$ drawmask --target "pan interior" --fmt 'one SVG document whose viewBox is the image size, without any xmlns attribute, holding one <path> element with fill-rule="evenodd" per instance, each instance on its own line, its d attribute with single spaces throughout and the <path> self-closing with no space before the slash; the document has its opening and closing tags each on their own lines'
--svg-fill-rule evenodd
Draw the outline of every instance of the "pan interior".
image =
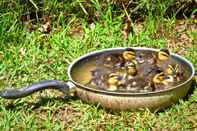
<svg viewBox="0 0 197 131">
<path fill-rule="evenodd" d="M 72 80 L 80 85 L 86 85 L 91 79 L 91 70 L 92 72 L 95 68 L 96 70 L 96 61 L 100 55 L 104 54 L 105 53 L 117 53 L 121 51 L 123 51 L 123 49 L 117 49 L 113 50 L 106 50 L 98 52 L 88 54 L 88 55 L 83 56 L 79 59 L 72 63 L 70 70 L 70 76 Z M 182 57 L 175 55 L 170 56 L 178 63 L 184 67 L 185 71 L 186 80 L 181 83 L 183 83 L 190 78 L 193 72 L 191 65 L 184 59 Z M 137 49 L 137 51 L 148 52 L 153 53 L 151 52 L 155 52 L 155 50 L 151 50 Z M 101 89 L 95 89 L 98 90 L 103 90 Z"/>
<path fill-rule="evenodd" d="M 79 61 L 80 62 L 76 62 L 79 64 L 75 64 L 73 67 L 73 71 L 72 69 L 71 75 L 74 81 L 76 81 L 76 82 L 81 84 L 84 85 L 90 81 L 91 79 L 91 71 L 95 69 L 96 69 L 96 62 L 95 64 L 96 57 L 89 56 L 91 57 L 88 57 Z"/>
</svg>

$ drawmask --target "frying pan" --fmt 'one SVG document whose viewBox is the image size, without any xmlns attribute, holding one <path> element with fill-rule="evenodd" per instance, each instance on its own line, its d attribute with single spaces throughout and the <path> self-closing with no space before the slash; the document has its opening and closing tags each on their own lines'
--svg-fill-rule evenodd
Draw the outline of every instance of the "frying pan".
<svg viewBox="0 0 197 131">
<path fill-rule="evenodd" d="M 62 92 L 66 95 L 69 95 L 71 91 L 75 93 L 82 101 L 89 103 L 100 104 L 104 108 L 117 111 L 130 110 L 135 110 L 147 108 L 151 110 L 159 110 L 169 106 L 177 102 L 181 98 L 185 97 L 191 85 L 195 72 L 193 65 L 189 61 L 182 57 L 172 53 L 171 57 L 182 65 L 188 74 L 186 80 L 176 86 L 173 86 L 167 89 L 159 91 L 144 93 L 119 92 L 102 90 L 98 88 L 92 88 L 84 85 L 89 81 L 91 77 L 90 71 L 95 68 L 95 60 L 101 55 L 107 53 L 111 53 L 123 51 L 127 48 L 108 48 L 110 49 L 105 49 L 98 51 L 92 52 L 83 56 L 82 56 L 71 63 L 68 69 L 68 74 L 69 80 L 66 82 L 55 80 L 47 80 L 43 81 L 18 89 L 10 89 L 4 90 L 0 92 L 0 97 L 8 99 L 12 99 L 21 98 L 29 95 L 35 92 L 46 89 L 54 89 L 58 90 Z M 158 52 L 158 49 L 146 48 L 134 48 L 135 50 L 140 51 Z"/>
</svg>

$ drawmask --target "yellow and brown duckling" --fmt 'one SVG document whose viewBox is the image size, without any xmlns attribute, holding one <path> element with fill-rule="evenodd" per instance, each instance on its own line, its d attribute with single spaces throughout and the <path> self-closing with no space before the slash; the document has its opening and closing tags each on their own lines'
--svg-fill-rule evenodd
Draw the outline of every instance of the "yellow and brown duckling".
<svg viewBox="0 0 197 131">
<path fill-rule="evenodd" d="M 175 81 L 173 76 L 169 75 L 165 75 L 165 74 L 166 73 L 162 72 L 157 74 L 153 77 L 152 83 L 153 81 L 152 85 L 155 89 L 155 90 L 159 91 L 157 90 L 162 90 L 167 88 L 172 85 L 173 85 L 174 81 Z"/>
<path fill-rule="evenodd" d="M 120 87 L 121 86 L 125 84 L 125 79 L 122 79 L 124 78 L 116 73 L 110 73 L 107 80 L 107 86 L 106 90 L 111 91 L 115 91 L 119 89 Z"/>
<path fill-rule="evenodd" d="M 156 59 L 155 57 L 156 61 L 155 59 L 156 63 L 156 65 L 163 70 L 167 68 L 169 64 L 173 63 L 172 62 L 170 58 L 170 51 L 167 49 L 161 49 L 157 54 Z"/>
<path fill-rule="evenodd" d="M 137 66 L 137 64 L 141 64 L 144 63 L 146 58 L 145 53 L 139 51 L 135 51 L 137 50 L 131 48 L 127 48 L 122 54 L 122 55 L 124 62 L 124 63 L 129 62 L 134 62 Z"/>
<path fill-rule="evenodd" d="M 158 60 L 163 61 L 169 60 L 170 55 L 170 51 L 167 49 L 160 49 L 159 53 L 158 51 L 158 57 L 157 55 L 158 59 Z"/>
<path fill-rule="evenodd" d="M 125 49 L 125 50 L 122 54 L 122 56 L 125 61 L 126 62 L 135 60 L 136 55 L 136 51 L 135 50 L 131 48 L 129 48 Z"/>
<path fill-rule="evenodd" d="M 167 68 L 166 68 L 164 72 L 166 75 L 170 75 L 170 76 L 174 77 L 175 81 L 176 82 L 180 82 L 178 81 L 184 80 L 184 75 L 182 67 L 178 64 L 172 64 L 174 65 L 169 64 Z"/>
<path fill-rule="evenodd" d="M 174 75 L 172 76 L 176 75 L 179 70 L 178 68 L 178 64 L 174 65 L 168 64 L 168 67 L 166 68 L 164 73 L 167 75 Z"/>
<path fill-rule="evenodd" d="M 105 90 L 112 91 L 120 91 L 141 92 L 149 92 L 161 90 L 168 88 L 171 86 L 184 79 L 183 70 L 179 64 L 171 59 L 169 50 L 165 49 L 161 49 L 158 53 L 142 51 L 137 51 L 131 48 L 126 49 L 126 50 L 114 53 L 110 53 L 102 55 L 98 60 L 99 64 L 97 64 L 97 69 L 101 70 L 95 70 L 92 74 L 92 79 L 93 85 Z"/>
<path fill-rule="evenodd" d="M 135 63 L 131 61 L 132 62 L 126 62 L 124 66 L 125 66 L 126 73 L 127 75 L 126 74 L 127 78 L 127 79 L 131 79 L 135 76 L 136 76 L 138 72 L 137 69 L 136 64 Z"/>
</svg>

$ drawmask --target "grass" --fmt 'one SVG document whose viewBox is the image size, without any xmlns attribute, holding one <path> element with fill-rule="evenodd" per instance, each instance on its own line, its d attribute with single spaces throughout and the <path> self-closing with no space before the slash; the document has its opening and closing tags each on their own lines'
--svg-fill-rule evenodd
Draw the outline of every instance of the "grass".
<svg viewBox="0 0 197 131">
<path fill-rule="evenodd" d="M 36 29 L 31 32 L 28 31 L 28 26 L 24 24 L 18 19 L 24 9 L 26 12 L 26 9 L 19 5 L 14 5 L 18 8 L 14 11 L 10 9 L 6 11 L 3 5 L 7 2 L 0 2 L 1 7 L 0 22 L 0 86 L 1 90 L 8 87 L 18 88 L 22 86 L 43 80 L 55 79 L 67 81 L 67 68 L 70 63 L 77 58 L 86 53 L 104 48 L 121 47 L 147 47 L 160 48 L 167 47 L 166 43 L 168 39 L 176 37 L 177 32 L 175 30 L 177 18 L 167 18 L 149 15 L 145 20 L 139 24 L 133 21 L 133 26 L 134 34 L 130 33 L 126 41 L 122 35 L 121 30 L 124 25 L 124 13 L 118 13 L 114 16 L 111 6 L 102 11 L 96 0 L 94 0 L 92 5 L 100 14 L 100 19 L 93 22 L 95 27 L 91 28 L 86 17 L 79 17 L 79 13 L 72 13 L 65 22 L 64 12 L 60 10 L 54 14 L 56 19 L 52 21 L 52 31 L 48 34 L 42 33 L 37 30 L 41 23 L 38 21 L 35 25 Z M 197 127 L 196 123 L 197 121 L 197 90 L 195 89 L 187 100 L 181 100 L 164 111 L 160 112 L 151 112 L 147 110 L 139 112 L 110 112 L 98 106 L 85 103 L 76 97 L 66 100 L 61 99 L 62 94 L 51 90 L 39 92 L 25 98 L 14 100 L 10 100 L 0 99 L 0 129 L 3 130 L 83 130 L 141 130 L 192 130 Z M 194 43 L 196 40 L 196 32 L 187 28 L 183 33 L 188 34 L 193 43 L 190 46 L 186 45 L 182 47 L 187 51 L 182 55 L 194 64 L 197 69 L 196 51 L 197 47 Z M 85 8 L 83 1 L 78 2 L 83 13 Z M 58 2 L 54 8 L 58 9 L 62 4 Z M 191 20 L 189 17 L 185 24 L 191 24 Z M 66 2 L 64 10 L 69 10 Z M 175 48 L 171 48 L 172 52 L 178 51 Z M 52 7 L 54 3 L 47 3 Z M 73 2 L 71 8 L 77 3 Z M 10 5 L 14 8 L 12 1 Z M 48 9 L 47 4 L 44 8 Z M 193 88 L 197 87 L 194 83 Z"/>
</svg>

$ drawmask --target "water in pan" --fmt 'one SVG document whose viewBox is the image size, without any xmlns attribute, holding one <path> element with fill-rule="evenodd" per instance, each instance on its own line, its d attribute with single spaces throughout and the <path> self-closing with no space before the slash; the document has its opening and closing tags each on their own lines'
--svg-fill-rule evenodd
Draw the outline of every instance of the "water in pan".
<svg viewBox="0 0 197 131">
<path fill-rule="evenodd" d="M 72 74 L 74 80 L 83 85 L 89 86 L 89 87 L 103 90 L 123 92 L 151 92 L 166 89 L 181 83 L 185 81 L 189 76 L 189 72 L 187 72 L 187 69 L 183 69 L 183 65 L 178 61 L 171 57 L 170 59 L 162 64 L 160 63 L 155 64 L 154 58 L 157 53 L 150 51 L 137 51 L 135 55 L 137 56 L 132 62 L 126 61 L 122 58 L 122 52 L 118 52 L 108 53 L 102 54 L 95 57 L 91 57 L 87 59 L 82 60 L 78 65 L 74 67 Z"/>
</svg>

